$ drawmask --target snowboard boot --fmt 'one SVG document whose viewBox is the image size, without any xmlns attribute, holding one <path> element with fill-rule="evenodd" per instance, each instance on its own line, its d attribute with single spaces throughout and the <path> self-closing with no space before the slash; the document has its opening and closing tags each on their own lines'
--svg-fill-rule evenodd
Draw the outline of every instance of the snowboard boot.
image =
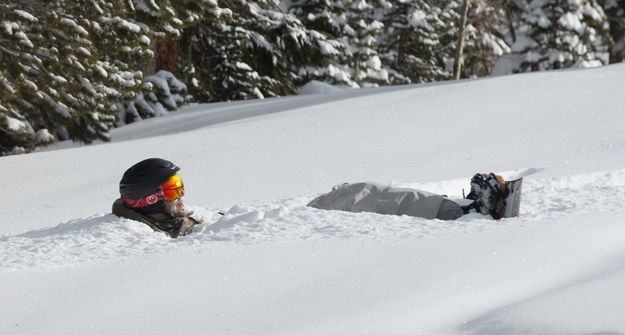
<svg viewBox="0 0 625 335">
<path fill-rule="evenodd" d="M 472 200 L 476 200 L 481 196 L 482 190 L 486 188 L 487 186 L 486 182 L 483 175 L 478 173 L 473 176 L 470 183 L 471 189 L 470 193 L 466 196 L 466 198 Z"/>
</svg>

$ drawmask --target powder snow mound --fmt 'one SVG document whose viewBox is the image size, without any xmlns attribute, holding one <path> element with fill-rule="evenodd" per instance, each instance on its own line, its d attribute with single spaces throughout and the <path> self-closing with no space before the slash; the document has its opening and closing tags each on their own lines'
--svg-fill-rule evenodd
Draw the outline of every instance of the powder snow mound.
<svg viewBox="0 0 625 335">
<path fill-rule="evenodd" d="M 0 294 L 8 304 L 0 314 L 0 334 L 33 334 L 204 333 L 227 334 L 316 334 L 584 334 L 625 333 L 623 277 L 625 266 L 624 220 L 625 118 L 621 102 L 625 63 L 593 69 L 553 71 L 481 79 L 356 90 L 249 101 L 186 106 L 178 112 L 115 129 L 108 144 L 83 146 L 64 143 L 64 149 L 0 158 L 3 177 L 0 216 Z M 389 184 L 407 183 L 459 199 L 473 173 L 490 171 L 525 177 L 520 216 L 497 221 L 475 214 L 450 222 L 374 214 L 325 211 L 304 206 L 337 183 L 367 181 Z M 210 219 L 217 210 L 227 213 L 212 225 L 201 225 L 195 233 L 175 240 L 151 231 L 147 226 L 107 214 L 118 193 L 118 182 L 128 167 L 148 157 L 164 157 L 182 167 L 187 202 L 195 205 L 196 214 Z M 154 317 L 154 309 L 181 311 L 175 319 Z"/>
<path fill-rule="evenodd" d="M 225 212 L 223 216 L 216 214 L 218 210 L 195 206 L 190 206 L 197 216 L 207 223 L 195 227 L 193 234 L 175 239 L 153 232 L 147 225 L 110 214 L 102 214 L 63 223 L 51 228 L 31 231 L 19 235 L 0 238 L 0 268 L 5 271 L 33 268 L 42 269 L 112 261 L 131 256 L 166 252 L 172 250 L 218 243 L 255 244 L 273 241 L 287 241 L 317 239 L 418 239 L 457 234 L 465 234 L 496 230 L 509 225 L 530 225 L 543 221 L 575 216 L 608 214 L 619 211 L 625 201 L 625 170 L 618 170 L 571 176 L 544 178 L 525 178 L 520 217 L 495 221 L 481 214 L 466 215 L 455 221 L 428 220 L 414 217 L 323 210 L 307 207 L 308 198 L 293 198 L 274 203 L 257 205 L 235 205 Z M 406 184 L 428 190 L 441 191 L 460 184 L 460 179 L 427 184 Z M 541 169 L 521 169 L 502 173 L 508 176 L 528 176 Z"/>
<path fill-rule="evenodd" d="M 192 235 L 171 239 L 163 234 L 154 232 L 145 224 L 108 214 L 103 214 L 62 223 L 52 228 L 32 231 L 19 235 L 0 238 L 0 270 L 9 271 L 32 268 L 41 269 L 74 266 L 82 264 L 115 261 L 126 257 L 168 252 L 182 248 L 208 246 L 220 243 L 246 245 L 268 242 L 319 239 L 373 239 L 396 238 L 424 238 L 461 232 L 475 232 L 494 227 L 494 222 L 483 216 L 476 216 L 452 223 L 443 223 L 439 221 L 405 216 L 393 216 L 370 213 L 354 213 L 319 210 L 305 206 L 305 199 L 292 199 L 276 204 L 257 206 L 234 206 L 221 216 L 215 215 L 216 211 L 194 206 L 195 215 L 207 222 L 195 227 Z M 467 224 L 468 220 L 477 224 Z"/>
</svg>

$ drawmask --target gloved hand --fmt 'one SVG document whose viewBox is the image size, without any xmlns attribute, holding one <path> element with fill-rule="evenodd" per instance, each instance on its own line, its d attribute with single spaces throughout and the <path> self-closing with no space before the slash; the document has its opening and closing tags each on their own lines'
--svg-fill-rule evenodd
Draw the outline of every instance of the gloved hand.
<svg viewBox="0 0 625 335">
<path fill-rule="evenodd" d="M 189 234 L 193 232 L 193 228 L 194 226 L 202 223 L 201 219 L 197 219 L 192 217 L 185 217 L 183 222 L 181 225 L 180 230 L 178 234 L 178 236 L 184 236 Z"/>
</svg>

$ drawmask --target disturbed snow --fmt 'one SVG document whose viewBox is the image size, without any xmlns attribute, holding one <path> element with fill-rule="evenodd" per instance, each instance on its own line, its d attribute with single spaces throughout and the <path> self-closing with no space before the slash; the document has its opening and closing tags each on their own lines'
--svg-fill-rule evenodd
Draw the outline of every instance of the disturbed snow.
<svg viewBox="0 0 625 335">
<path fill-rule="evenodd" d="M 310 84 L 307 93 L 328 93 L 259 101 L 192 106 L 179 113 L 122 127 L 113 132 L 113 143 L 81 147 L 63 143 L 49 151 L 0 159 L 5 181 L 0 187 L 3 197 L 0 209 L 0 296 L 6 307 L 0 313 L 0 334 L 132 334 L 136 333 L 295 334 L 624 334 L 625 274 L 625 134 L 620 92 L 625 65 L 588 70 L 550 72 L 444 84 L 343 91 Z M 524 177 L 521 217 L 496 221 L 475 213 L 450 222 L 401 216 L 317 210 L 304 205 L 339 182 L 372 181 L 442 193 L 458 200 L 474 172 L 498 172 L 509 178 Z M 180 165 L 187 190 L 186 201 L 205 222 L 192 235 L 172 240 L 146 226 L 109 214 L 123 170 L 141 159 L 154 156 L 167 158 Z"/>
</svg>

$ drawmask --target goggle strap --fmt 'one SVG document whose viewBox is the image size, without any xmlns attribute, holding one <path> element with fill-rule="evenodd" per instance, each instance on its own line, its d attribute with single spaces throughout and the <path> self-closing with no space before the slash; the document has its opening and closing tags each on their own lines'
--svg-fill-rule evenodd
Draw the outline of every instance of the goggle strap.
<svg viewBox="0 0 625 335">
<path fill-rule="evenodd" d="M 130 199 L 122 197 L 121 199 L 124 204 L 128 207 L 133 208 L 140 208 L 152 205 L 164 199 L 164 193 L 160 190 L 155 193 L 151 195 L 137 199 Z"/>
</svg>

